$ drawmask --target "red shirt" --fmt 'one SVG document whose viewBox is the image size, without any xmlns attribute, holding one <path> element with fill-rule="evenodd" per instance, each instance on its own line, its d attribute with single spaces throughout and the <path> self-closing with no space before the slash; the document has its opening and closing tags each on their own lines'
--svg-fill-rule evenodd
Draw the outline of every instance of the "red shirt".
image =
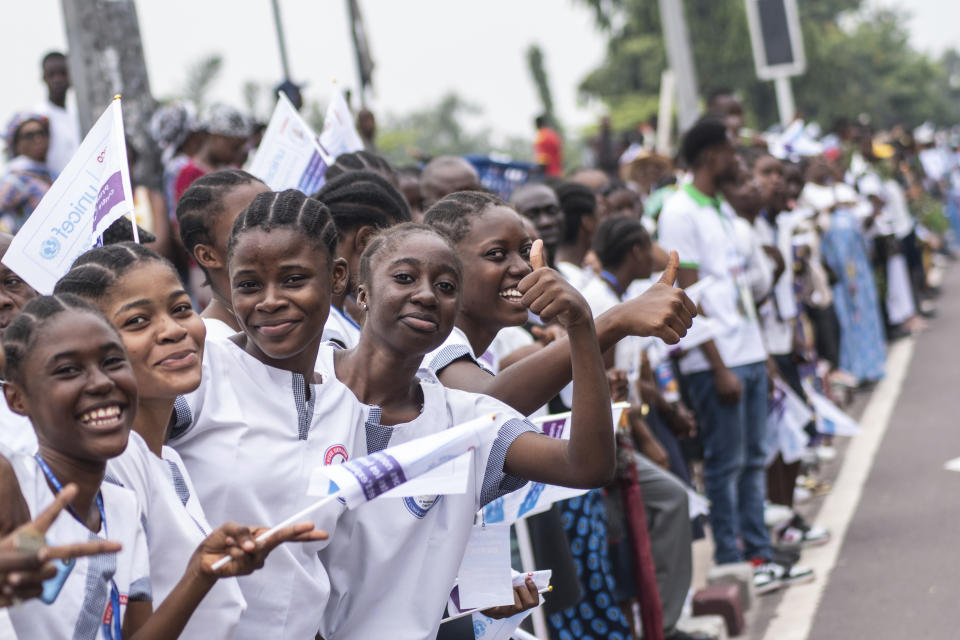
<svg viewBox="0 0 960 640">
<path fill-rule="evenodd" d="M 563 172 L 562 142 L 559 136 L 555 131 L 548 127 L 541 127 L 538 131 L 534 143 L 534 152 L 535 162 L 545 166 L 545 174 L 549 176 L 561 176 Z"/>
<path fill-rule="evenodd" d="M 173 204 L 174 208 L 182 195 L 189 186 L 197 179 L 208 172 L 199 166 L 191 159 L 183 167 L 177 175 L 174 184 L 174 195 L 175 201 Z"/>
</svg>

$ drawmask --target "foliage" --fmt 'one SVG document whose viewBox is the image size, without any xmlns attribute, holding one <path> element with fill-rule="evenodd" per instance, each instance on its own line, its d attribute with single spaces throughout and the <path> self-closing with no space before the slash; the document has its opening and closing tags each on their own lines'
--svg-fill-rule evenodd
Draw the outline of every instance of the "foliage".
<svg viewBox="0 0 960 640">
<path fill-rule="evenodd" d="M 206 105 L 206 99 L 211 87 L 220 74 L 223 64 L 223 59 L 222 55 L 215 53 L 202 57 L 188 69 L 187 78 L 183 91 L 183 97 L 192 101 L 199 111 Z"/>
<path fill-rule="evenodd" d="M 538 45 L 532 43 L 526 53 L 528 66 L 542 105 L 542 112 L 551 124 L 555 123 L 554 106 L 550 87 L 544 64 L 544 59 L 542 51 Z"/>
<path fill-rule="evenodd" d="M 912 49 L 908 41 L 904 14 L 887 10 L 871 10 L 860 0 L 800 0 L 799 6 L 807 60 L 807 73 L 792 80 L 797 107 L 810 118 L 829 126 L 837 116 L 856 117 L 866 112 L 879 127 L 901 121 L 914 125 L 926 120 L 948 125 L 960 119 L 960 54 L 937 61 Z M 656 112 L 661 73 L 667 65 L 657 0 L 580 0 L 591 9 L 598 26 L 610 33 L 606 61 L 585 78 L 579 88 L 584 97 L 599 98 L 609 106 L 614 123 L 627 122 L 632 125 Z M 743 0 L 683 0 L 701 96 L 715 88 L 728 87 L 741 93 L 749 125 L 764 128 L 778 120 L 773 84 L 756 79 Z"/>
</svg>

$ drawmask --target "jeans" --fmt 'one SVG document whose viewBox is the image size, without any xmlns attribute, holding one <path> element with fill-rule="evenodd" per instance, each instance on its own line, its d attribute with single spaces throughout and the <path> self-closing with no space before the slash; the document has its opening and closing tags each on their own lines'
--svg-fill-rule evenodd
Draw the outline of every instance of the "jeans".
<svg viewBox="0 0 960 640">
<path fill-rule="evenodd" d="M 720 401 L 715 389 L 712 371 L 684 375 L 684 382 L 697 417 L 704 454 L 704 476 L 707 496 L 711 503 L 709 518 L 715 545 L 714 559 L 717 564 L 732 563 L 754 558 L 770 559 L 771 555 L 770 539 L 764 523 L 765 477 L 765 434 L 767 414 L 768 380 L 764 361 L 731 368 L 741 383 L 743 392 L 737 404 L 725 404 Z M 743 543 L 742 551 L 738 541 Z"/>
</svg>

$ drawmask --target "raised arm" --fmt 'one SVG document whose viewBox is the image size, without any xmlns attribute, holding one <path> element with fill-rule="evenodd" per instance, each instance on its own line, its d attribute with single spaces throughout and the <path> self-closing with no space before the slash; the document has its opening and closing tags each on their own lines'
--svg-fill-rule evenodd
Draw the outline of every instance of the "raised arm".
<svg viewBox="0 0 960 640">
<path fill-rule="evenodd" d="M 572 339 L 570 335 L 552 343 L 541 350 L 501 370 L 497 376 L 491 377 L 470 361 L 460 361 L 450 364 L 439 373 L 439 378 L 445 386 L 489 395 L 507 404 L 525 415 L 529 415 L 548 402 L 571 381 L 573 372 L 571 354 Z M 696 313 L 696 308 L 683 291 L 673 286 L 678 270 L 678 255 L 672 251 L 670 261 L 660 280 L 639 297 L 619 304 L 595 319 L 595 334 L 601 350 L 606 351 L 628 335 L 659 337 L 669 344 L 675 344 L 685 335 Z"/>
<path fill-rule="evenodd" d="M 604 365 L 589 307 L 581 295 L 555 271 L 546 267 L 542 255 L 542 241 L 537 240 L 531 253 L 531 261 L 534 271 L 523 279 L 518 286 L 523 295 L 523 303 L 546 322 L 557 319 L 567 331 L 574 382 L 570 440 L 558 440 L 539 434 L 530 433 L 519 436 L 508 449 L 504 467 L 511 475 L 552 484 L 586 488 L 603 486 L 612 479 L 615 469 L 615 451 L 609 392 Z"/>
</svg>

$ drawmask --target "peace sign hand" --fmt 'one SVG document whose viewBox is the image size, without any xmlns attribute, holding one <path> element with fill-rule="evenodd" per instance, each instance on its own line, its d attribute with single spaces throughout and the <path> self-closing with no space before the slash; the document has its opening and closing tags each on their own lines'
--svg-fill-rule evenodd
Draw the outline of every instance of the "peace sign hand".
<svg viewBox="0 0 960 640">
<path fill-rule="evenodd" d="M 77 485 L 69 484 L 60 491 L 53 502 L 33 520 L 19 527 L 10 534 L 0 540 L 0 607 L 9 606 L 25 599 L 37 597 L 42 593 L 42 583 L 56 575 L 56 569 L 51 560 L 56 559 L 68 560 L 73 558 L 119 552 L 122 546 L 119 542 L 97 540 L 60 546 L 46 546 L 45 535 L 56 519 L 76 495 Z"/>
</svg>

